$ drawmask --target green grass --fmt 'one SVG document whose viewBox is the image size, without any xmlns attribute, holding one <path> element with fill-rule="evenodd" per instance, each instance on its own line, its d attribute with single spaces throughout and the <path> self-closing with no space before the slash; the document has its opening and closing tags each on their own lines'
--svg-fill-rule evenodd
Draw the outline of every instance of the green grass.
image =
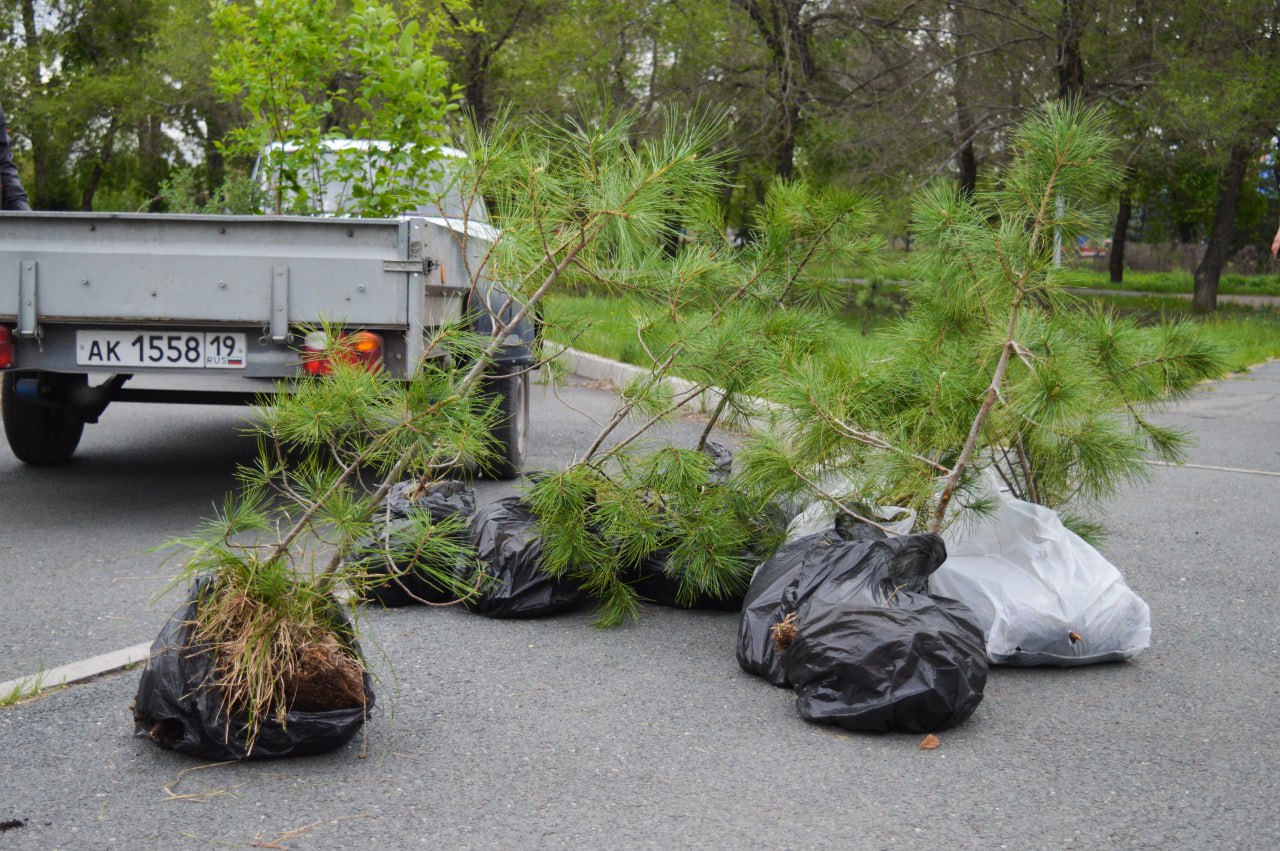
<svg viewBox="0 0 1280 851">
<path fill-rule="evenodd" d="M 1273 310 L 1237 314 L 1223 313 L 1201 320 L 1207 330 L 1227 350 L 1231 370 L 1237 372 L 1244 371 L 1252 366 L 1280 356 L 1280 314 Z"/>
<path fill-rule="evenodd" d="M 1217 312 L 1206 316 L 1192 312 L 1186 299 L 1156 294 L 1139 293 L 1132 295 L 1102 297 L 1105 302 L 1120 313 L 1137 317 L 1140 321 L 1151 322 L 1184 319 L 1200 324 L 1227 354 L 1229 370 L 1233 372 L 1245 371 L 1252 366 L 1280 356 L 1280 308 L 1256 308 L 1220 302 Z"/>
<path fill-rule="evenodd" d="M 1111 282 L 1108 271 L 1083 267 L 1063 269 L 1063 282 L 1065 286 L 1082 288 L 1153 293 L 1179 293 L 1189 295 L 1193 289 L 1193 276 L 1191 272 L 1182 270 L 1170 272 L 1143 272 L 1126 269 L 1123 282 L 1116 284 Z M 911 274 L 906 252 L 887 248 L 877 257 L 874 265 L 852 266 L 838 273 L 838 277 L 898 281 L 909 279 Z M 1280 274 L 1241 275 L 1224 273 L 1219 282 L 1219 293 L 1226 295 L 1265 295 L 1280 296 Z"/>
<path fill-rule="evenodd" d="M 548 336 L 556 342 L 611 359 L 637 365 L 650 365 L 651 361 L 636 332 L 637 326 L 654 321 L 657 311 L 647 315 L 634 313 L 632 308 L 624 299 L 590 295 L 553 297 L 543 301 L 543 318 L 548 330 Z M 671 334 L 664 329 L 659 335 L 663 345 L 670 340 Z"/>
<path fill-rule="evenodd" d="M 0 708 L 7 708 L 40 694 L 44 688 L 43 682 L 45 674 L 42 670 L 32 678 L 23 680 L 13 687 L 8 693 L 0 695 Z"/>
<path fill-rule="evenodd" d="M 1155 294 L 1137 294 L 1132 296 L 1103 297 L 1118 311 L 1151 322 L 1166 319 L 1186 318 L 1199 323 L 1229 354 L 1229 369 L 1238 371 L 1280 356 L 1280 309 L 1252 309 L 1223 303 L 1216 313 L 1206 317 L 1191 313 L 1186 300 Z M 646 367 L 652 363 L 636 332 L 637 322 L 655 322 L 655 315 L 638 314 L 623 300 L 597 296 L 555 296 L 544 303 L 548 335 L 554 341 L 609 358 Z M 864 311 L 853 309 L 845 315 L 849 345 L 875 347 L 877 338 L 874 328 L 864 336 L 860 330 L 864 321 Z M 670 329 L 659 321 L 646 335 L 651 351 L 657 353 L 674 336 Z"/>
<path fill-rule="evenodd" d="M 1190 294 L 1193 289 L 1193 275 L 1189 272 L 1139 272 L 1126 270 L 1122 284 L 1111 283 L 1108 272 L 1083 269 L 1069 269 L 1064 272 L 1063 277 L 1065 286 L 1095 289 L 1133 291 L 1156 293 L 1177 293 Z M 1226 274 L 1220 279 L 1219 294 L 1230 295 L 1267 295 L 1280 296 L 1280 275 L 1247 275 Z"/>
</svg>

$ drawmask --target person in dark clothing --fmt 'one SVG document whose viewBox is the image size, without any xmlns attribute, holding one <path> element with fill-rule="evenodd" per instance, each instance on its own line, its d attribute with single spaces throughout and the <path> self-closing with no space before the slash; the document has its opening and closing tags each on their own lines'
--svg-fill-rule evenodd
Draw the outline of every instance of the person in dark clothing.
<svg viewBox="0 0 1280 851">
<path fill-rule="evenodd" d="M 28 198 L 21 184 L 17 169 L 12 158 L 8 134 L 2 106 L 0 106 L 0 209 L 25 211 L 31 209 Z"/>
</svg>

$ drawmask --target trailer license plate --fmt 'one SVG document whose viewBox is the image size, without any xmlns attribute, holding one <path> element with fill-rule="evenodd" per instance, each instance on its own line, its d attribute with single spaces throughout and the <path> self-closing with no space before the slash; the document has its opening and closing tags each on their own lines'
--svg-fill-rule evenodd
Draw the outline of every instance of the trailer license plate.
<svg viewBox="0 0 1280 851">
<path fill-rule="evenodd" d="M 246 361 L 245 334 L 207 331 L 188 331 L 166 332 L 111 330 L 80 330 L 77 335 L 77 365 L 107 368 L 128 367 L 154 367 L 244 369 Z"/>
</svg>

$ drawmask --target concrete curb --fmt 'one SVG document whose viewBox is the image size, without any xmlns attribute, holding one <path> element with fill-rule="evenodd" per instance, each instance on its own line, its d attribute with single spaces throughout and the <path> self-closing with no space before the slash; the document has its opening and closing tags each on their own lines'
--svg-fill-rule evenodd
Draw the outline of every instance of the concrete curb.
<svg viewBox="0 0 1280 851">
<path fill-rule="evenodd" d="M 646 369 L 568 347 L 563 347 L 552 357 L 560 360 L 570 372 L 580 377 L 596 381 L 608 381 L 620 389 L 635 378 L 649 374 Z M 673 377 L 667 380 L 676 393 L 687 393 L 696 388 L 696 384 L 687 380 Z M 705 411 L 719 402 L 720 394 L 715 390 L 706 390 L 699 401 L 700 409 Z"/>
<path fill-rule="evenodd" d="M 87 680 L 146 660 L 150 655 L 151 641 L 99 655 L 41 672 L 0 683 L 0 699 L 14 694 L 25 696 L 34 696 L 45 690 Z"/>
<path fill-rule="evenodd" d="M 649 373 L 644 368 L 616 361 L 569 347 L 563 347 L 551 357 L 561 361 L 569 372 L 586 379 L 598 381 L 607 381 L 621 389 L 631 380 Z M 751 425 L 764 428 L 780 410 L 781 406 L 756 397 L 750 397 L 754 412 L 750 419 Z M 691 404 L 699 413 L 708 413 L 716 408 L 724 394 L 722 390 L 713 387 L 704 389 Z M 691 392 L 698 387 L 697 383 L 676 377 L 665 379 L 676 395 Z"/>
</svg>

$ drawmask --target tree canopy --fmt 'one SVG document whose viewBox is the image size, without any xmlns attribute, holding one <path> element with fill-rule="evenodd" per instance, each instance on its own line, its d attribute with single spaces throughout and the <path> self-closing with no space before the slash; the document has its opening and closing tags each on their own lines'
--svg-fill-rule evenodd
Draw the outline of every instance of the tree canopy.
<svg viewBox="0 0 1280 851">
<path fill-rule="evenodd" d="M 328 0 L 320 4 L 235 0 L 112 0 L 0 0 L 0 90 L 26 181 L 37 207 L 48 209 L 159 209 L 161 187 L 175 169 L 194 168 L 206 193 L 221 184 L 228 156 L 234 167 L 262 137 L 262 108 L 245 97 L 255 68 L 233 54 L 234 23 L 296 6 L 316 24 L 310 47 L 282 37 L 278 50 L 301 49 L 291 60 L 312 77 L 307 107 L 328 110 L 330 131 L 449 139 L 468 113 L 483 126 L 500 113 L 525 124 L 543 117 L 588 120 L 617 111 L 635 111 L 637 135 L 658 133 L 664 106 L 696 107 L 726 116 L 731 179 L 720 194 L 729 226 L 746 229 L 774 176 L 857 187 L 885 198 L 885 230 L 905 234 L 911 193 L 938 176 L 952 177 L 970 194 L 1011 157 L 1009 130 L 1039 103 L 1066 95 L 1109 107 L 1120 130 L 1126 180 L 1114 190 L 1122 238 L 1208 245 L 1200 278 L 1207 294 L 1226 260 L 1245 245 L 1266 246 L 1280 210 L 1280 188 L 1275 179 L 1280 19 L 1275 4 L 1250 0 L 1205 5 L 1179 0 L 1061 0 L 889 3 L 878 0 L 668 0 L 522 0 L 508 4 L 484 0 Z M 422 127 L 355 126 L 344 122 L 344 104 L 359 98 L 422 100 Z M 410 60 L 376 92 L 361 88 L 371 71 L 370 41 L 386 26 L 401 32 L 410 21 L 416 29 L 408 42 L 379 42 Z M 460 107 L 440 117 L 428 103 Z"/>
</svg>

